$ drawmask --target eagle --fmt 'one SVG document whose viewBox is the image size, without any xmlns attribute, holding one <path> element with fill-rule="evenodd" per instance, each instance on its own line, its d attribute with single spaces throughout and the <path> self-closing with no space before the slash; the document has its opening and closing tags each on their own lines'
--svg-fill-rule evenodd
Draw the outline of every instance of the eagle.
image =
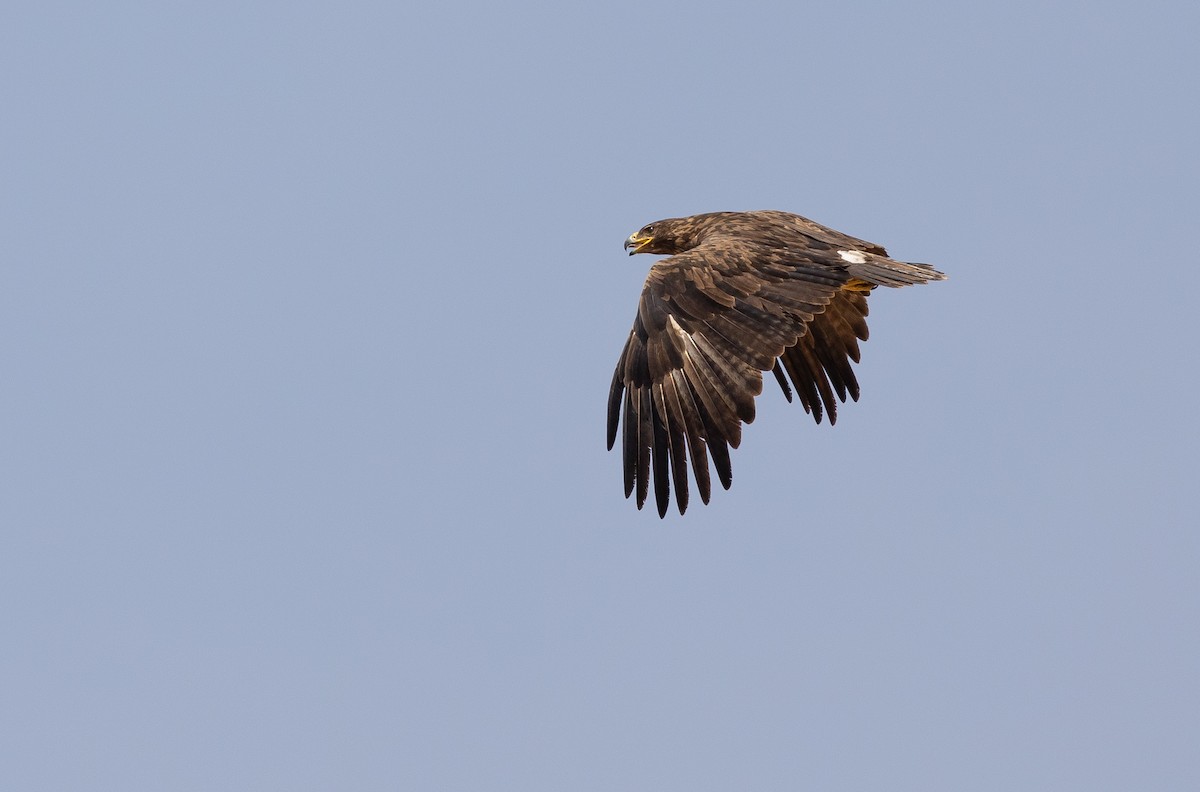
<svg viewBox="0 0 1200 792">
<path fill-rule="evenodd" d="M 623 242 L 627 252 L 668 255 L 652 265 L 642 291 L 634 323 L 615 369 L 607 406 L 607 443 L 612 450 L 621 424 L 625 498 L 636 492 L 637 508 L 644 507 L 652 477 L 659 517 L 666 517 L 673 482 L 677 509 L 682 516 L 689 503 L 688 460 L 701 501 L 710 502 L 710 457 L 723 488 L 732 486 L 730 449 L 739 447 L 742 425 L 755 419 L 755 398 L 763 389 L 763 372 L 771 371 L 789 403 L 795 395 L 819 425 L 826 414 L 831 425 L 836 422 L 838 401 L 858 400 L 861 390 L 850 362 L 860 362 L 859 342 L 867 340 L 867 297 L 876 286 L 899 287 L 947 278 L 930 265 L 892 260 L 883 248 L 782 210 L 709 213 L 650 222 Z"/>
</svg>

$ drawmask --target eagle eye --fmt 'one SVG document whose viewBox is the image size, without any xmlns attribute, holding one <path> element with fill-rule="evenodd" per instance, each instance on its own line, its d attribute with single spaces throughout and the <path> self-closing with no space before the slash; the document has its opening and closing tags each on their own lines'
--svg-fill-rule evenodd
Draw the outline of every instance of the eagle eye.
<svg viewBox="0 0 1200 792">
<path fill-rule="evenodd" d="M 647 226 L 643 229 L 643 233 L 648 235 L 653 233 L 655 226 L 652 224 Z"/>
</svg>

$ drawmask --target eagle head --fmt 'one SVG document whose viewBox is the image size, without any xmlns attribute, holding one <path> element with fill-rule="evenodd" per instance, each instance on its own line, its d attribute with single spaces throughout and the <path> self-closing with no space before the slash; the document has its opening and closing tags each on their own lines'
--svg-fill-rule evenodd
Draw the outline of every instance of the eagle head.
<svg viewBox="0 0 1200 792">
<path fill-rule="evenodd" d="M 658 221 L 644 226 L 625 240 L 624 248 L 631 255 L 638 253 L 667 254 L 676 254 L 693 247 L 700 241 L 694 238 L 694 229 L 690 218 L 673 218 Z"/>
</svg>

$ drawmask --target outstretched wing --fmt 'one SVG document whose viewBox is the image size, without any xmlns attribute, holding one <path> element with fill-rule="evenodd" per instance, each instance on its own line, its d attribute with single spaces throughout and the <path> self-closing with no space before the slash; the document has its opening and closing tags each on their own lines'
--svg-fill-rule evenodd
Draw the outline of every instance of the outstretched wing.
<svg viewBox="0 0 1200 792">
<path fill-rule="evenodd" d="M 830 425 L 837 423 L 837 401 L 859 400 L 860 388 L 851 364 L 860 362 L 859 342 L 868 339 L 866 287 L 855 289 L 852 282 L 838 291 L 823 312 L 809 323 L 805 334 L 776 361 L 773 372 L 788 401 L 792 400 L 792 385 L 801 404 L 818 424 L 827 413 Z"/>
<path fill-rule="evenodd" d="M 781 379 L 780 357 L 806 408 L 819 417 L 823 401 L 833 420 L 831 385 L 841 395 L 859 390 L 846 358 L 858 360 L 857 340 L 866 336 L 865 298 L 843 290 L 856 282 L 844 266 L 815 259 L 796 246 L 766 248 L 739 239 L 719 238 L 655 264 L 647 278 L 633 327 L 614 374 L 608 405 L 608 446 L 613 447 L 621 420 L 626 497 L 636 490 L 638 508 L 644 504 L 653 475 L 658 512 L 665 516 L 673 480 L 678 510 L 683 514 L 688 502 L 687 461 L 689 457 L 700 498 L 707 503 L 710 497 L 709 456 L 725 489 L 731 485 L 729 449 L 740 445 L 741 423 L 754 420 L 754 398 L 762 391 L 762 372 L 774 369 Z"/>
</svg>

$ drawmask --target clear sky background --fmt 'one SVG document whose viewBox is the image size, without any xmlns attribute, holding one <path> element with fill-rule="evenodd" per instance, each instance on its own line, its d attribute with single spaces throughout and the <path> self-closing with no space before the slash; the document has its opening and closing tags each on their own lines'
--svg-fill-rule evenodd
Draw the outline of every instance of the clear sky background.
<svg viewBox="0 0 1200 792">
<path fill-rule="evenodd" d="M 1196 314 L 1200 193 L 1200 6 L 1193 2 L 489 3 L 13 3 L 0 10 L 0 785 L 12 790 L 1091 790 L 1200 788 L 1200 576 Z M 652 256 L 625 257 L 621 241 L 647 221 L 707 211 L 762 208 L 792 210 L 946 271 L 950 281 L 873 295 L 859 401 L 819 428 L 770 383 L 733 462 L 734 488 L 665 521 L 623 499 L 619 456 L 603 447 L 606 390 Z"/>
</svg>

